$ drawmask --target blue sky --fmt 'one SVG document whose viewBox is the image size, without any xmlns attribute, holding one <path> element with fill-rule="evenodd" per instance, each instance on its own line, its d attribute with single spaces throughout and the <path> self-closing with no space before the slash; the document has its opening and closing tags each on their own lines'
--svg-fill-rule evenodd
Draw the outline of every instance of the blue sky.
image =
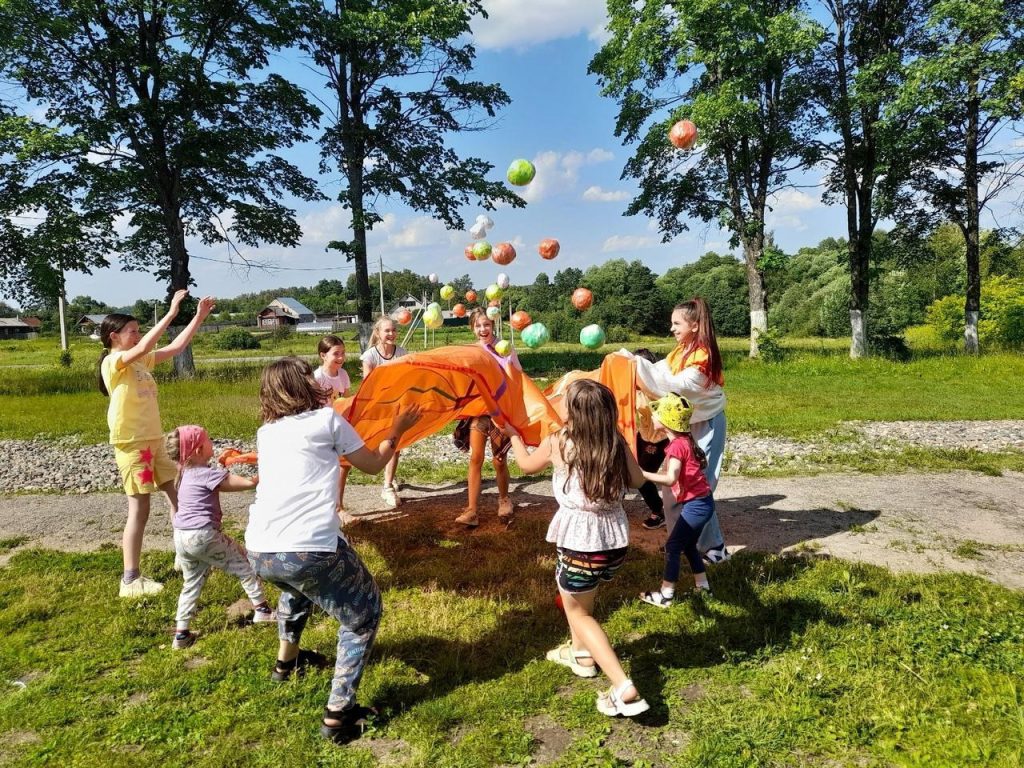
<svg viewBox="0 0 1024 768">
<path fill-rule="evenodd" d="M 522 156 L 537 164 L 537 179 L 519 192 L 530 204 L 524 209 L 501 208 L 490 214 L 495 223 L 488 240 L 514 242 L 519 257 L 506 269 L 489 262 L 470 263 L 463 257 L 463 247 L 472 240 L 466 232 L 450 232 L 428 216 L 385 202 L 379 206 L 386 219 L 370 233 L 370 270 L 375 273 L 378 256 L 386 269 L 438 273 L 442 281 L 468 273 L 480 287 L 492 282 L 499 271 L 506 271 L 515 285 L 532 282 L 539 271 L 551 273 L 570 266 L 585 269 L 613 258 L 640 259 L 657 273 L 694 260 L 707 250 L 727 251 L 727 235 L 714 226 L 691 221 L 691 230 L 665 245 L 651 221 L 622 215 L 636 187 L 618 178 L 632 151 L 614 136 L 615 101 L 601 97 L 586 67 L 602 41 L 605 12 L 602 0 L 487 0 L 490 19 L 474 24 L 478 80 L 501 83 L 512 99 L 490 131 L 454 136 L 451 143 L 461 154 L 481 157 L 494 165 L 491 178 L 502 179 L 509 162 Z M 244 269 L 204 259 L 228 260 L 227 247 L 207 248 L 197 241 L 189 243 L 195 294 L 232 295 L 286 285 L 311 285 L 323 278 L 346 279 L 353 268 L 334 252 L 324 252 L 327 241 L 347 238 L 348 214 L 335 202 L 296 206 L 304 233 L 301 245 L 291 250 L 272 246 L 242 250 L 249 257 L 284 269 Z M 768 223 L 786 252 L 844 233 L 842 208 L 822 206 L 817 189 L 786 190 L 776 201 Z M 138 299 L 163 296 L 165 288 L 147 273 L 120 271 L 115 260 L 111 268 L 91 275 L 68 274 L 68 297 L 87 294 L 117 307 Z M 315 146 L 292 149 L 288 157 L 312 176 L 318 170 Z M 560 256 L 551 262 L 540 259 L 535 246 L 543 237 L 556 237 L 562 245 Z M 466 209 L 467 228 L 481 210 Z M 290 74 L 301 70 L 294 62 L 281 62 Z M 332 186 L 328 177 L 323 189 L 330 195 Z"/>
</svg>

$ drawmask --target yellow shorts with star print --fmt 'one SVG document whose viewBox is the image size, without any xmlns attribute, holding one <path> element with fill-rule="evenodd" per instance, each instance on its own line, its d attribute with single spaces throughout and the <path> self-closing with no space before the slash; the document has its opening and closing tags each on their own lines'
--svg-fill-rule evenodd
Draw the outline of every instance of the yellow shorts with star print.
<svg viewBox="0 0 1024 768">
<path fill-rule="evenodd" d="M 114 445 L 115 457 L 121 477 L 124 490 L 127 495 L 145 495 L 157 491 L 161 485 L 174 481 L 177 473 L 177 466 L 167 453 L 164 440 L 161 438 L 152 440 Z"/>
</svg>

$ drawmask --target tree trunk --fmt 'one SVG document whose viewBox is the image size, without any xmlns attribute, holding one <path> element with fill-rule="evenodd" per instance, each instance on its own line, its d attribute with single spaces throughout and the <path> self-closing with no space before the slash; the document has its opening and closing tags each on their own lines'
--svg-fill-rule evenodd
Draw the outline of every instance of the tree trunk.
<svg viewBox="0 0 1024 768">
<path fill-rule="evenodd" d="M 763 238 L 756 238 L 744 244 L 744 248 L 749 297 L 750 316 L 751 322 L 749 357 L 754 358 L 758 357 L 758 336 L 767 329 L 767 295 L 763 271 L 758 266 L 763 250 Z"/>
<path fill-rule="evenodd" d="M 980 105 L 977 93 L 977 80 L 969 84 L 969 96 L 966 106 L 967 129 L 965 147 L 964 185 L 966 214 L 963 229 L 966 245 L 965 340 L 965 351 L 969 354 L 978 354 L 980 349 L 977 326 L 980 310 L 981 280 L 980 273 L 980 210 L 978 194 L 978 138 Z"/>
<path fill-rule="evenodd" d="M 185 246 L 184 229 L 177 203 L 171 203 L 166 206 L 172 210 L 164 212 L 169 244 L 171 280 L 168 292 L 168 306 L 173 295 L 177 290 L 190 289 L 189 255 Z M 181 378 L 191 378 L 195 376 L 195 364 L 190 343 L 182 352 L 173 358 L 174 376 Z M 181 331 L 180 327 L 176 329 L 170 329 L 171 339 Z"/>
<path fill-rule="evenodd" d="M 871 232 L 863 232 L 865 219 L 861 218 L 861 226 L 853 230 L 851 240 L 848 245 L 849 263 L 851 283 L 850 308 L 851 330 L 851 340 L 850 357 L 855 359 L 866 356 L 869 352 L 867 321 L 869 294 L 869 265 L 871 249 Z M 865 196 L 862 191 L 861 200 Z"/>
</svg>

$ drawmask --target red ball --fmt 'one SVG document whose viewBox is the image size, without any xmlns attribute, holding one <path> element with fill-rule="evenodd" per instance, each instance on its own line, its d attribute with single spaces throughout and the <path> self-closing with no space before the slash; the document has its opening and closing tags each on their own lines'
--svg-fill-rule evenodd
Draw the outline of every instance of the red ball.
<svg viewBox="0 0 1024 768">
<path fill-rule="evenodd" d="M 477 296 L 476 291 L 470 290 L 465 293 L 465 298 L 467 302 L 472 303 L 477 300 Z"/>
<path fill-rule="evenodd" d="M 559 254 L 560 246 L 558 240 L 551 238 L 547 238 L 542 240 L 538 247 L 538 251 L 542 258 L 549 260 L 553 259 Z"/>
<path fill-rule="evenodd" d="M 404 326 L 410 324 L 412 317 L 412 313 L 408 309 L 402 308 L 397 314 L 396 319 L 399 324 Z"/>
<path fill-rule="evenodd" d="M 475 257 L 472 250 L 474 245 L 470 244 L 465 247 L 464 252 L 466 259 L 472 261 L 476 261 Z"/>
<path fill-rule="evenodd" d="M 452 309 L 452 311 L 455 316 L 460 318 L 466 316 L 466 307 L 461 303 L 457 303 Z"/>
<path fill-rule="evenodd" d="M 579 286 L 572 294 L 571 301 L 574 307 L 581 311 L 588 309 L 592 305 L 593 297 L 591 290 Z"/>
<path fill-rule="evenodd" d="M 673 125 L 669 132 L 669 139 L 672 144 L 678 148 L 688 150 L 694 146 L 697 138 L 697 129 L 694 123 L 689 120 L 683 120 L 679 121 Z"/>
</svg>

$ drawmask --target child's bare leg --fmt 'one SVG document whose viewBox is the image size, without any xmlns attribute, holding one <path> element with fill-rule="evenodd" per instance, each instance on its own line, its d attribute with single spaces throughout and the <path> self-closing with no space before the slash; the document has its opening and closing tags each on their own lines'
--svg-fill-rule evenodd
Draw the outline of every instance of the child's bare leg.
<svg viewBox="0 0 1024 768">
<path fill-rule="evenodd" d="M 385 488 L 390 488 L 393 486 L 400 454 L 396 452 L 391 460 L 387 464 L 384 471 L 384 480 L 383 484 Z"/>
<path fill-rule="evenodd" d="M 173 519 L 176 513 L 177 507 L 177 495 L 175 486 L 173 481 L 169 481 L 159 486 L 165 497 L 169 506 L 169 515 L 173 526 Z"/>
<path fill-rule="evenodd" d="M 140 494 L 136 495 L 128 495 L 128 515 L 122 538 L 123 562 L 125 574 L 133 573 L 137 574 L 139 567 L 142 543 L 145 527 L 148 520 L 150 509 L 150 494 Z"/>
<path fill-rule="evenodd" d="M 471 425 L 470 432 L 470 453 L 467 482 L 468 488 L 468 501 L 467 506 L 463 514 L 456 518 L 456 522 L 466 525 L 473 526 L 478 523 L 478 504 L 481 487 L 482 468 L 486 441 L 486 434 Z"/>
<path fill-rule="evenodd" d="M 493 457 L 493 463 L 495 470 L 497 486 L 499 495 L 498 510 L 498 517 L 505 520 L 510 520 L 513 514 L 513 506 L 509 496 L 509 490 L 510 478 L 506 456 Z"/>
<path fill-rule="evenodd" d="M 351 466 L 341 466 L 339 478 L 339 492 L 338 511 L 344 511 L 345 507 L 344 502 L 344 495 L 348 476 L 351 470 Z"/>
<path fill-rule="evenodd" d="M 592 615 L 596 590 L 584 593 L 570 593 L 560 590 L 565 612 L 573 639 L 574 650 L 587 650 L 611 681 L 616 690 L 628 679 L 603 629 Z M 628 703 L 640 697 L 635 687 L 631 686 L 622 692 L 621 700 Z"/>
</svg>

